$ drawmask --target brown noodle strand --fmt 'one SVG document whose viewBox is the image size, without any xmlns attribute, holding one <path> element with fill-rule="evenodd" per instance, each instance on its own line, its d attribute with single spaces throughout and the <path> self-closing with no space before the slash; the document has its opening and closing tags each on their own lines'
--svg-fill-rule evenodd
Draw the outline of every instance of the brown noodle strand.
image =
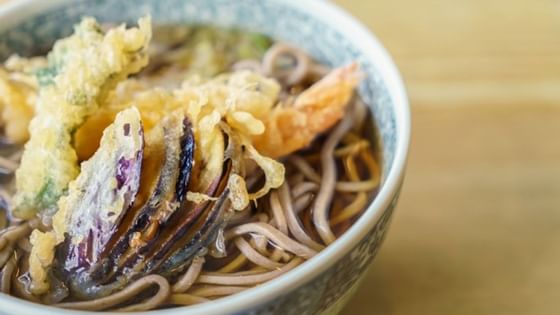
<svg viewBox="0 0 560 315">
<path fill-rule="evenodd" d="M 300 244 L 268 224 L 260 222 L 256 223 L 250 223 L 231 228 L 230 230 L 225 233 L 226 239 L 230 239 L 235 236 L 240 236 L 246 234 L 254 233 L 264 235 L 276 244 L 286 250 L 306 259 L 310 258 L 317 254 L 317 252 L 303 244 Z"/>
<path fill-rule="evenodd" d="M 305 181 L 305 177 L 303 174 L 299 173 L 298 173 L 291 176 L 287 180 L 290 184 L 291 186 L 295 186 L 300 184 Z"/>
<path fill-rule="evenodd" d="M 205 298 L 210 297 L 215 297 L 231 295 L 249 289 L 248 287 L 234 286 L 205 286 L 192 290 L 192 294 L 196 296 Z"/>
<path fill-rule="evenodd" d="M 282 249 L 276 246 L 270 254 L 267 248 L 269 244 L 274 245 L 274 244 L 269 242 L 268 238 L 262 235 L 256 234 L 251 234 L 250 245 L 256 249 L 259 254 L 266 257 L 270 257 L 270 259 L 277 262 L 281 259 L 288 260 L 292 257 Z M 274 223 L 274 220 L 268 220 L 268 216 L 264 213 L 261 213 L 265 215 L 257 216 L 259 222 L 270 223 L 270 224 Z"/>
<path fill-rule="evenodd" d="M 311 202 L 310 206 L 304 211 L 300 213 L 299 214 L 301 220 L 304 228 L 311 237 L 316 240 L 320 240 L 318 233 L 315 228 L 313 221 L 313 214 L 311 210 L 311 209 L 313 203 Z"/>
<path fill-rule="evenodd" d="M 303 229 L 301 223 L 294 210 L 289 188 L 288 183 L 284 183 L 279 189 L 280 191 L 281 201 L 287 220 L 289 229 L 293 236 L 300 242 L 304 244 L 317 251 L 321 251 L 324 247 L 324 246 L 316 242 L 310 237 L 306 233 Z"/>
<path fill-rule="evenodd" d="M 223 273 L 227 273 L 234 272 L 242 268 L 248 261 L 247 257 L 243 256 L 245 255 L 240 254 L 234 259 L 229 263 L 217 271 Z"/>
<path fill-rule="evenodd" d="M 311 180 L 316 183 L 320 183 L 321 181 L 321 177 L 306 160 L 302 157 L 296 155 L 293 155 L 289 156 L 288 161 L 292 164 L 307 178 Z"/>
<path fill-rule="evenodd" d="M 34 295 L 29 292 L 25 286 L 25 283 L 16 277 L 12 278 L 12 291 L 14 295 L 19 297 L 33 302 L 40 303 L 40 299 Z M 19 257 L 19 269 L 18 276 L 26 275 L 29 270 L 28 255 L 22 255 Z"/>
<path fill-rule="evenodd" d="M 299 214 L 310 206 L 314 198 L 314 194 L 305 194 L 296 199 L 293 207 L 296 214 Z"/>
<path fill-rule="evenodd" d="M 106 297 L 101 298 L 88 301 L 78 302 L 69 302 L 56 304 L 54 305 L 62 308 L 91 311 L 97 311 L 107 309 L 119 304 L 125 303 L 135 298 L 138 294 L 152 286 L 156 285 L 160 288 L 155 295 L 144 302 L 117 309 L 117 311 L 140 311 L 152 309 L 156 307 L 166 300 L 170 294 L 171 290 L 168 282 L 164 277 L 157 275 L 149 275 L 138 280 L 121 290 Z"/>
<path fill-rule="evenodd" d="M 234 240 L 235 244 L 241 253 L 250 261 L 257 265 L 265 268 L 271 270 L 278 268 L 282 266 L 281 264 L 266 257 L 262 255 L 257 251 L 246 241 L 241 237 L 239 237 Z"/>
<path fill-rule="evenodd" d="M 161 305 L 169 298 L 170 292 L 169 284 L 168 283 L 166 289 L 160 286 L 160 290 L 152 297 L 141 303 L 136 303 L 125 307 L 114 309 L 114 311 L 119 312 L 135 312 L 151 310 L 156 308 Z"/>
<path fill-rule="evenodd" d="M 11 227 L 8 227 L 0 237 L 0 249 L 3 249 L 6 245 L 16 243 L 20 238 L 27 237 L 31 233 L 33 225 L 37 223 L 35 218 L 34 220 L 28 221 L 19 225 Z"/>
<path fill-rule="evenodd" d="M 364 192 L 359 192 L 353 201 L 341 211 L 338 215 L 331 219 L 331 224 L 332 226 L 336 225 L 353 217 L 361 212 L 365 205 L 367 201 L 367 194 Z M 346 172 L 351 180 L 356 181 L 360 180 L 359 176 L 354 160 L 353 156 L 349 156 L 344 159 L 344 164 Z"/>
<path fill-rule="evenodd" d="M 336 191 L 345 192 L 351 192 L 370 191 L 376 188 L 379 182 L 379 178 L 372 178 L 372 179 L 361 181 L 356 182 L 340 181 L 336 181 L 334 187 Z M 321 182 L 321 176 L 311 167 L 307 161 L 301 157 L 297 156 L 291 156 L 288 160 L 295 166 L 309 179 L 313 181 L 318 184 L 322 183 Z M 332 153 L 328 156 L 332 158 Z"/>
<path fill-rule="evenodd" d="M 292 259 L 292 256 L 281 248 L 276 246 L 272 243 L 265 237 L 262 235 L 253 234 L 255 235 L 251 235 L 250 244 L 255 249 L 262 255 L 266 257 L 270 257 L 271 260 L 278 262 L 281 260 L 288 261 Z M 274 246 L 271 254 L 268 249 L 268 245 Z"/>
<path fill-rule="evenodd" d="M 288 55 L 294 58 L 296 62 L 295 68 L 290 70 L 290 71 L 285 77 L 284 82 L 288 85 L 296 85 L 302 82 L 306 77 L 310 67 L 311 61 L 309 57 L 301 50 L 283 43 L 276 43 L 264 54 L 262 65 L 262 70 L 265 75 L 274 77 L 280 80 L 284 76 L 280 76 L 275 73 L 278 60 L 283 55 Z"/>
<path fill-rule="evenodd" d="M 380 180 L 380 168 L 372 154 L 369 150 L 365 150 L 360 153 L 360 157 L 365 163 L 369 173 L 368 180 L 354 182 L 341 182 L 337 183 L 337 190 L 344 192 L 350 192 L 371 191 L 375 189 L 379 186 Z"/>
<path fill-rule="evenodd" d="M 374 189 L 378 186 L 378 180 L 374 179 L 370 179 L 372 180 L 368 180 L 356 182 L 350 182 L 346 181 L 342 182 L 337 182 L 335 187 L 337 191 L 342 192 L 361 192 L 370 191 Z"/>
<path fill-rule="evenodd" d="M 331 202 L 336 185 L 337 175 L 336 165 L 333 156 L 334 150 L 344 135 L 349 131 L 352 126 L 353 120 L 351 114 L 346 114 L 340 122 L 328 137 L 321 151 L 321 167 L 323 174 L 319 191 L 316 197 L 312 208 L 313 214 L 313 221 L 316 229 L 324 243 L 329 244 L 333 242 L 336 238 L 329 225 L 329 206 Z"/>
<path fill-rule="evenodd" d="M 258 250 L 261 254 L 265 256 L 269 256 L 268 248 L 267 248 L 269 244 L 269 240 L 264 236 L 259 234 L 253 234 L 252 233 L 250 242 L 253 247 Z M 264 212 L 262 212 L 258 214 L 257 213 L 256 218 L 258 222 L 268 223 L 271 221 L 268 215 Z"/>
<path fill-rule="evenodd" d="M 269 201 L 273 219 L 275 223 L 274 225 L 280 230 L 283 234 L 288 235 L 288 224 L 286 220 L 286 217 L 279 200 L 277 191 L 272 191 L 270 194 Z"/>
<path fill-rule="evenodd" d="M 270 219 L 268 214 L 263 212 L 256 214 L 255 217 L 256 221 L 261 222 L 269 222 Z"/>
<path fill-rule="evenodd" d="M 4 267 L 4 266 L 8 261 L 12 255 L 14 251 L 14 249 L 12 245 L 9 245 L 1 250 L 0 253 L 0 268 Z"/>
<path fill-rule="evenodd" d="M 369 177 L 371 177 L 373 181 L 377 182 L 377 186 L 379 186 L 381 178 L 381 172 L 380 167 L 378 163 L 374 157 L 371 151 L 367 150 L 365 150 L 360 153 L 360 158 L 363 160 L 367 167 L 369 172 Z"/>
<path fill-rule="evenodd" d="M 337 225 L 358 215 L 362 212 L 367 202 L 367 194 L 362 192 L 357 194 L 357 195 L 353 202 L 343 209 L 340 212 L 337 216 L 331 219 L 331 225 L 333 226 Z"/>
<path fill-rule="evenodd" d="M 211 301 L 211 300 L 201 297 L 189 294 L 185 294 L 184 293 L 180 294 L 173 294 L 169 297 L 168 302 L 169 304 L 186 306 L 204 303 Z"/>
<path fill-rule="evenodd" d="M 361 151 L 370 147 L 371 146 L 369 141 L 365 139 L 359 139 L 346 145 L 336 149 L 333 155 L 338 158 L 344 157 L 348 155 L 357 155 Z M 310 162 L 320 161 L 321 154 L 313 154 L 305 156 L 305 159 Z"/>
<path fill-rule="evenodd" d="M 294 258 L 293 260 L 279 269 L 255 275 L 241 275 L 235 274 L 213 275 L 202 274 L 197 281 L 199 283 L 211 284 L 230 285 L 255 285 L 273 279 L 282 274 L 294 268 L 304 261 L 300 258 Z"/>
<path fill-rule="evenodd" d="M 8 294 L 10 293 L 11 289 L 11 284 L 14 273 L 16 269 L 16 265 L 17 259 L 15 255 L 14 254 L 5 265 L 1 272 L 0 287 L 1 292 Z"/>
<path fill-rule="evenodd" d="M 271 254 L 270 252 L 270 254 L 266 256 L 271 258 L 270 259 L 276 262 L 280 262 L 281 261 L 286 262 L 290 261 L 293 257 L 294 256 L 285 251 L 281 248 L 274 245 L 276 244 L 272 243 L 270 244 L 274 247 Z"/>
<path fill-rule="evenodd" d="M 181 293 L 185 292 L 193 285 L 200 273 L 205 262 L 205 257 L 196 256 L 193 260 L 187 271 L 172 287 L 172 293 Z"/>
<path fill-rule="evenodd" d="M 287 254 L 289 256 L 286 252 L 279 248 L 275 248 L 273 251 L 273 252 L 270 257 L 271 260 L 275 262 L 279 262 L 281 260 L 285 260 Z"/>
<path fill-rule="evenodd" d="M 275 258 L 281 257 L 279 258 L 284 258 L 289 255 L 282 249 L 274 244 L 275 243 L 270 242 L 268 238 L 263 235 L 257 234 L 252 234 L 250 241 L 251 246 L 255 248 L 260 254 L 266 257 L 271 257 L 271 259 L 275 261 L 280 261 Z M 268 220 L 264 220 L 268 217 L 261 216 L 259 221 L 261 222 L 268 223 L 274 226 L 274 219 Z M 275 246 L 271 253 L 268 248 L 269 245 Z M 288 235 L 288 232 L 284 233 L 284 234 Z M 291 256 L 288 258 L 291 259 Z"/>
<path fill-rule="evenodd" d="M 294 199 L 298 199 L 299 198 L 305 194 L 313 192 L 313 193 L 317 192 L 319 188 L 318 184 L 317 184 L 313 182 L 303 182 L 293 186 L 291 187 L 293 187 L 291 191 Z"/>
<path fill-rule="evenodd" d="M 266 256 L 271 256 L 271 254 L 269 251 L 268 247 L 271 243 L 268 238 L 263 235 L 259 234 L 253 234 L 249 236 L 251 237 L 249 241 L 252 247 L 256 249 L 261 255 Z"/>
<path fill-rule="evenodd" d="M 233 273 L 228 273 L 230 274 L 234 274 L 238 276 L 252 275 L 256 275 L 265 272 L 269 271 L 265 269 L 257 266 L 251 269 L 240 271 Z M 208 272 L 203 273 L 207 276 L 220 276 L 225 275 L 223 274 L 225 273 L 208 271 Z"/>
</svg>

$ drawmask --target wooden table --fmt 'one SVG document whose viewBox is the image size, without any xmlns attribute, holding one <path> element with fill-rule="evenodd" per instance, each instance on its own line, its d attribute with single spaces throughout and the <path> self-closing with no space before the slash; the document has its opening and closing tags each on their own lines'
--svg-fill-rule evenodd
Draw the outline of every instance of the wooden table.
<svg viewBox="0 0 560 315">
<path fill-rule="evenodd" d="M 343 314 L 444 315 L 558 314 L 560 306 L 560 143 L 560 0 L 336 0 L 373 29 L 394 56 L 408 86 L 413 111 L 413 137 L 407 178 L 401 200 L 388 237 L 364 283 Z"/>
<path fill-rule="evenodd" d="M 407 177 L 399 206 L 386 242 L 372 266 L 365 282 L 342 314 L 443 315 L 559 314 L 560 310 L 560 127 L 560 0 L 422 0 L 337 0 L 340 4 L 368 25 L 378 36 L 393 55 L 407 84 L 413 111 L 412 143 Z"/>
</svg>

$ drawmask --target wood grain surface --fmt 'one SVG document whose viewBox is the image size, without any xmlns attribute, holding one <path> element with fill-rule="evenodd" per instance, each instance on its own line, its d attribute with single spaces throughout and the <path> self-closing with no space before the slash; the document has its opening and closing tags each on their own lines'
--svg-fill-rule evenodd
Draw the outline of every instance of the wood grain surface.
<svg viewBox="0 0 560 315">
<path fill-rule="evenodd" d="M 335 0 L 372 29 L 391 52 L 402 72 L 409 91 L 413 115 L 412 145 L 404 190 L 388 238 L 358 292 L 342 314 L 433 315 L 559 314 L 560 305 L 560 146 L 560 0 Z"/>
<path fill-rule="evenodd" d="M 337 2 L 370 27 L 391 52 L 404 77 L 409 91 L 413 114 L 412 143 L 404 191 L 387 239 L 360 289 L 342 314 L 435 315 L 559 314 L 560 306 L 560 149 L 558 137 L 560 133 L 560 1 L 554 0 L 373 0 L 338 0 Z"/>
</svg>

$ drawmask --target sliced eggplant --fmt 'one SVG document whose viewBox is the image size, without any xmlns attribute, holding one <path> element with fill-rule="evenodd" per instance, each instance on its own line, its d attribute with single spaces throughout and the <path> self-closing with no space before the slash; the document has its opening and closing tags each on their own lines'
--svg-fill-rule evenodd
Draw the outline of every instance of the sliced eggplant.
<svg viewBox="0 0 560 315">
<path fill-rule="evenodd" d="M 192 259 L 202 249 L 211 245 L 227 222 L 229 202 L 228 182 L 231 175 L 235 172 L 232 160 L 228 158 L 219 165 L 212 164 L 210 172 L 208 164 L 201 163 L 195 164 L 195 143 L 193 130 L 188 120 L 179 118 L 175 115 L 166 119 L 161 125 L 161 133 L 150 134 L 147 138 L 146 157 L 142 172 L 142 186 L 135 205 L 125 214 L 117 229 L 111 231 L 111 238 L 106 244 L 95 262 L 87 264 L 82 269 L 72 269 L 75 273 L 73 277 L 67 277 L 65 282 L 74 296 L 83 299 L 93 299 L 108 295 L 141 276 L 156 272 L 171 278 L 189 266 Z M 210 198 L 200 203 L 186 199 L 187 191 L 201 191 Z M 165 153 L 158 155 L 152 150 L 158 146 L 151 147 L 150 143 L 164 143 L 160 149 Z M 224 142 L 224 134 L 220 132 L 218 144 L 223 147 Z M 66 257 L 73 256 L 73 251 L 61 252 Z M 208 174 L 216 174 L 214 180 L 209 181 Z M 149 197 L 141 197 L 150 190 Z M 67 241 L 65 247 L 72 248 Z"/>
<path fill-rule="evenodd" d="M 171 276 L 187 267 L 194 256 L 203 248 L 207 247 L 215 240 L 219 230 L 223 228 L 229 203 L 228 197 L 229 193 L 227 187 L 230 176 L 234 172 L 235 164 L 228 157 L 217 170 L 214 166 L 210 171 L 207 165 L 202 166 L 198 173 L 199 177 L 192 180 L 189 184 L 189 191 L 200 187 L 200 179 L 210 173 L 217 174 L 213 181 L 204 180 L 211 183 L 203 188 L 206 195 L 212 199 L 199 203 L 188 201 L 183 202 L 178 210 L 166 221 L 160 221 L 159 229 L 156 240 L 141 249 L 138 255 L 143 259 L 137 260 L 135 264 L 126 264 L 122 266 L 122 272 L 129 270 L 143 274 L 148 274 L 154 271 Z M 220 132 L 219 138 L 223 138 L 224 134 Z M 231 145 L 231 140 L 228 136 L 227 141 Z"/>
<path fill-rule="evenodd" d="M 159 225 L 167 220 L 179 207 L 180 203 L 184 200 L 193 164 L 194 152 L 194 138 L 190 122 L 186 119 L 182 119 L 177 116 L 170 116 L 164 120 L 161 126 L 161 139 L 155 139 L 156 142 L 164 143 L 164 155 L 157 182 L 150 196 L 145 204 L 141 205 L 137 203 L 127 216 L 119 228 L 119 232 L 113 241 L 114 245 L 106 251 L 107 259 L 99 266 L 92 276 L 96 281 L 107 282 L 119 273 L 120 266 L 134 264 L 140 257 L 144 247 L 152 243 L 157 235 Z M 156 162 L 161 159 L 155 158 Z M 147 172 L 142 171 L 143 175 Z"/>
<path fill-rule="evenodd" d="M 115 248 L 113 258 L 115 271 L 121 270 L 123 266 L 133 266 L 156 241 L 156 238 L 160 232 L 160 228 L 180 206 L 185 197 L 187 186 L 193 163 L 194 140 L 190 124 L 185 123 L 181 129 L 185 130 L 181 139 L 175 137 L 176 133 L 169 130 L 175 128 L 165 128 L 166 156 L 159 181 L 150 199 L 140 210 L 126 236 L 122 245 L 128 248 L 121 257 L 115 257 L 120 251 L 119 247 Z"/>
<path fill-rule="evenodd" d="M 58 239 L 64 238 L 65 242 L 58 247 L 59 257 L 58 263 L 66 273 L 71 273 L 85 269 L 99 261 L 100 255 L 105 249 L 123 216 L 133 203 L 138 192 L 144 145 L 142 125 L 139 112 L 136 108 L 130 108 L 118 114 L 114 123 L 105 130 L 99 148 L 92 158 L 82 164 L 81 172 L 77 179 L 71 183 L 67 196 L 63 197 L 59 203 L 59 209 L 53 219 L 53 225 Z"/>
<path fill-rule="evenodd" d="M 152 258 L 143 272 L 154 272 L 169 277 L 173 277 L 178 273 L 184 271 L 190 264 L 192 260 L 203 248 L 207 248 L 215 241 L 220 231 L 224 228 L 228 221 L 230 202 L 229 198 L 230 192 L 228 187 L 230 178 L 234 174 L 244 173 L 244 166 L 241 162 L 241 150 L 240 141 L 236 138 L 227 125 L 223 125 L 223 130 L 227 136 L 227 146 L 224 156 L 225 160 L 219 180 L 212 185 L 213 193 L 209 194 L 217 199 L 213 201 L 208 201 L 199 205 L 187 204 L 186 209 L 199 209 L 203 206 L 203 209 L 188 212 L 187 220 L 181 220 L 181 222 L 171 235 L 176 236 L 168 243 L 173 245 L 172 250 L 164 256 L 162 252 Z"/>
<path fill-rule="evenodd" d="M 128 261 L 121 266 L 121 272 L 131 270 L 145 274 L 149 273 L 156 269 L 161 263 L 175 252 L 187 245 L 195 236 L 204 225 L 199 223 L 208 221 L 208 224 L 216 223 L 218 218 L 214 218 L 214 215 L 210 215 L 216 204 L 220 204 L 220 209 L 223 202 L 219 199 L 224 199 L 227 194 L 225 190 L 231 169 L 231 161 L 227 160 L 222 167 L 222 174 L 215 179 L 206 190 L 205 194 L 218 199 L 204 202 L 199 204 L 189 201 L 184 201 L 177 210 L 170 216 L 168 220 L 162 220 L 158 221 L 157 232 L 151 232 L 158 235 L 146 244 L 137 250 L 137 259 L 134 261 Z M 197 185 L 197 181 L 192 181 L 189 186 L 189 189 L 193 186 Z"/>
<path fill-rule="evenodd" d="M 153 271 L 170 258 L 177 255 L 184 256 L 187 262 L 192 258 L 185 255 L 179 255 L 179 252 L 183 250 L 192 251 L 196 254 L 200 249 L 190 245 L 204 245 L 205 248 L 211 240 L 206 230 L 211 226 L 220 225 L 223 212 L 223 210 L 227 204 L 227 198 L 229 193 L 226 188 L 229 177 L 231 173 L 231 161 L 227 160 L 224 164 L 222 176 L 218 178 L 212 186 L 208 195 L 218 199 L 208 201 L 198 204 L 188 201 L 185 203 L 180 212 L 177 213 L 176 220 L 171 220 L 174 224 L 165 228 L 160 239 L 157 251 L 153 251 L 149 253 L 149 258 L 144 266 L 143 272 L 148 273 Z"/>
<path fill-rule="evenodd" d="M 189 222 L 181 225 L 177 228 L 176 236 L 169 244 L 173 244 L 171 254 L 160 254 L 154 257 L 146 267 L 145 272 L 151 272 L 155 270 L 159 274 L 170 277 L 186 269 L 190 264 L 195 255 L 212 244 L 216 240 L 219 231 L 225 227 L 227 214 L 227 210 L 229 206 L 229 192 L 227 185 L 231 171 L 231 164 L 229 159 L 224 169 L 224 174 L 216 191 L 217 200 L 206 202 L 203 211 L 199 214 L 195 216 L 191 215 L 193 219 Z"/>
<path fill-rule="evenodd" d="M 143 200 L 141 196 L 144 190 L 153 190 L 145 203 L 139 205 L 139 201 L 128 211 L 114 232 L 108 235 L 109 241 L 95 264 L 89 264 L 84 268 L 75 271 L 75 276 L 66 279 L 66 283 L 74 296 L 84 299 L 91 299 L 107 295 L 123 287 L 137 275 L 123 270 L 123 266 L 135 264 L 143 258 L 142 253 L 149 244 L 156 243 L 157 236 L 160 232 L 159 227 L 167 221 L 180 206 L 184 202 L 190 177 L 194 162 L 194 137 L 192 127 L 188 120 L 176 115 L 170 115 L 160 123 L 161 132 L 155 131 L 151 133 L 146 141 L 148 145 L 146 162 L 141 174 L 144 187 L 140 188 L 139 200 Z M 73 252 L 61 252 L 64 257 L 71 257 Z M 159 173 L 156 180 L 152 179 L 154 173 Z M 163 156 L 159 156 L 158 151 L 164 151 Z M 159 147 L 159 143 L 163 143 L 163 148 Z"/>
</svg>

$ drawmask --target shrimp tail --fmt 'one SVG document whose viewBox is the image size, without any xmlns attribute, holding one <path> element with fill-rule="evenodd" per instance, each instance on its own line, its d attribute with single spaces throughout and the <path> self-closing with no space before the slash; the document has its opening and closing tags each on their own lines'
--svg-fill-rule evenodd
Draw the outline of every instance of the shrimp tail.
<svg viewBox="0 0 560 315">
<path fill-rule="evenodd" d="M 263 154 L 275 158 L 284 156 L 308 146 L 316 136 L 324 132 L 336 124 L 342 117 L 354 93 L 355 89 L 364 76 L 355 62 L 333 70 L 322 79 L 300 94 L 295 100 L 292 106 L 286 106 L 282 104 L 278 104 L 265 121 L 265 132 L 253 138 L 254 146 Z"/>
</svg>

